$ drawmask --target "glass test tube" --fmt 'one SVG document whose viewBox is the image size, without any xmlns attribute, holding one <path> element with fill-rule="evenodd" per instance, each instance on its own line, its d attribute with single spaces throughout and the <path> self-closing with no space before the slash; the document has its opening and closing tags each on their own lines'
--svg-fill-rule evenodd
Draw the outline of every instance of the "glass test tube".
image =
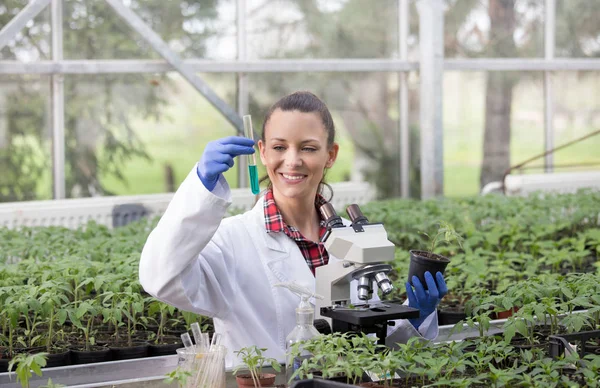
<svg viewBox="0 0 600 388">
<path fill-rule="evenodd" d="M 256 154 L 247 155 L 249 176 L 251 189 L 252 193 L 256 195 L 260 192 L 258 174 L 256 162 Z M 254 140 L 253 133 L 252 123 L 250 115 L 244 115 L 243 118 L 245 137 Z"/>
</svg>

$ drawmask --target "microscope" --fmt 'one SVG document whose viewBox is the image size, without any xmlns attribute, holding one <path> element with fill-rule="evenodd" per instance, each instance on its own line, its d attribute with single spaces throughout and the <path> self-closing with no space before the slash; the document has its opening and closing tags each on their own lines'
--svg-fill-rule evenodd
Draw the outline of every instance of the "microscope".
<svg viewBox="0 0 600 388">
<path fill-rule="evenodd" d="M 341 260 L 316 268 L 316 293 L 324 297 L 316 300 L 316 319 L 324 319 L 330 323 L 333 332 L 352 332 L 375 333 L 378 338 L 378 343 L 385 345 L 388 325 L 393 325 L 392 320 L 418 318 L 419 310 L 397 303 L 380 300 L 369 305 L 368 301 L 372 299 L 374 285 L 380 290 L 383 296 L 387 295 L 394 289 L 387 275 L 392 269 L 391 265 L 386 263 L 394 259 L 394 244 L 388 240 L 386 231 L 382 223 L 370 223 L 356 204 L 348 206 L 346 211 L 352 223 L 346 226 L 331 204 L 326 202 L 319 210 L 326 223 L 327 231 L 322 239 L 328 253 Z M 358 299 L 366 303 L 351 305 L 351 287 L 356 287 Z"/>
</svg>

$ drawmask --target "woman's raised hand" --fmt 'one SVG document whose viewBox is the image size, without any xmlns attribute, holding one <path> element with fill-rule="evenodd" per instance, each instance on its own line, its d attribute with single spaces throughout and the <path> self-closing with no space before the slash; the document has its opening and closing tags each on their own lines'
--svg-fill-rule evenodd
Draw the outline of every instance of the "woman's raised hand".
<svg viewBox="0 0 600 388">
<path fill-rule="evenodd" d="M 231 136 L 213 141 L 208 143 L 197 166 L 197 174 L 207 190 L 212 191 L 216 185 L 221 174 L 234 166 L 234 157 L 241 155 L 249 155 L 255 152 L 253 140 L 245 137 Z"/>
</svg>

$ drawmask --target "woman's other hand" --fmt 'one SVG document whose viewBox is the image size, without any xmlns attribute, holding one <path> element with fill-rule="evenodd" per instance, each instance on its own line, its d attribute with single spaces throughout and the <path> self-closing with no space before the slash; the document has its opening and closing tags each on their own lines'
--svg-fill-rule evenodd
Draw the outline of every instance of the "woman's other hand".
<svg viewBox="0 0 600 388">
<path fill-rule="evenodd" d="M 409 320 L 417 330 L 423 322 L 430 314 L 434 312 L 441 299 L 447 294 L 448 290 L 445 281 L 441 272 L 437 272 L 436 275 L 437 283 L 431 273 L 427 271 L 424 275 L 427 284 L 428 290 L 425 290 L 418 277 L 413 276 L 412 282 L 413 286 L 408 282 L 406 284 L 406 289 L 410 307 L 416 308 L 420 310 L 420 316 L 421 317 Z"/>
</svg>

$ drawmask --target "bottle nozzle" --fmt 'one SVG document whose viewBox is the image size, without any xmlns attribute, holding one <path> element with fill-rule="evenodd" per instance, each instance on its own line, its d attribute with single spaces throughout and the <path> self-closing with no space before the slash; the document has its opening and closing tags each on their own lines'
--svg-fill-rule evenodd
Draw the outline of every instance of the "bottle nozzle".
<svg viewBox="0 0 600 388">
<path fill-rule="evenodd" d="M 273 286 L 283 287 L 288 289 L 297 295 L 301 298 L 301 302 L 299 308 L 308 308 L 312 309 L 313 308 L 309 301 L 310 298 L 313 297 L 317 299 L 323 299 L 323 296 L 317 294 L 313 291 L 306 287 L 295 282 L 285 282 L 281 283 L 277 283 Z"/>
</svg>

